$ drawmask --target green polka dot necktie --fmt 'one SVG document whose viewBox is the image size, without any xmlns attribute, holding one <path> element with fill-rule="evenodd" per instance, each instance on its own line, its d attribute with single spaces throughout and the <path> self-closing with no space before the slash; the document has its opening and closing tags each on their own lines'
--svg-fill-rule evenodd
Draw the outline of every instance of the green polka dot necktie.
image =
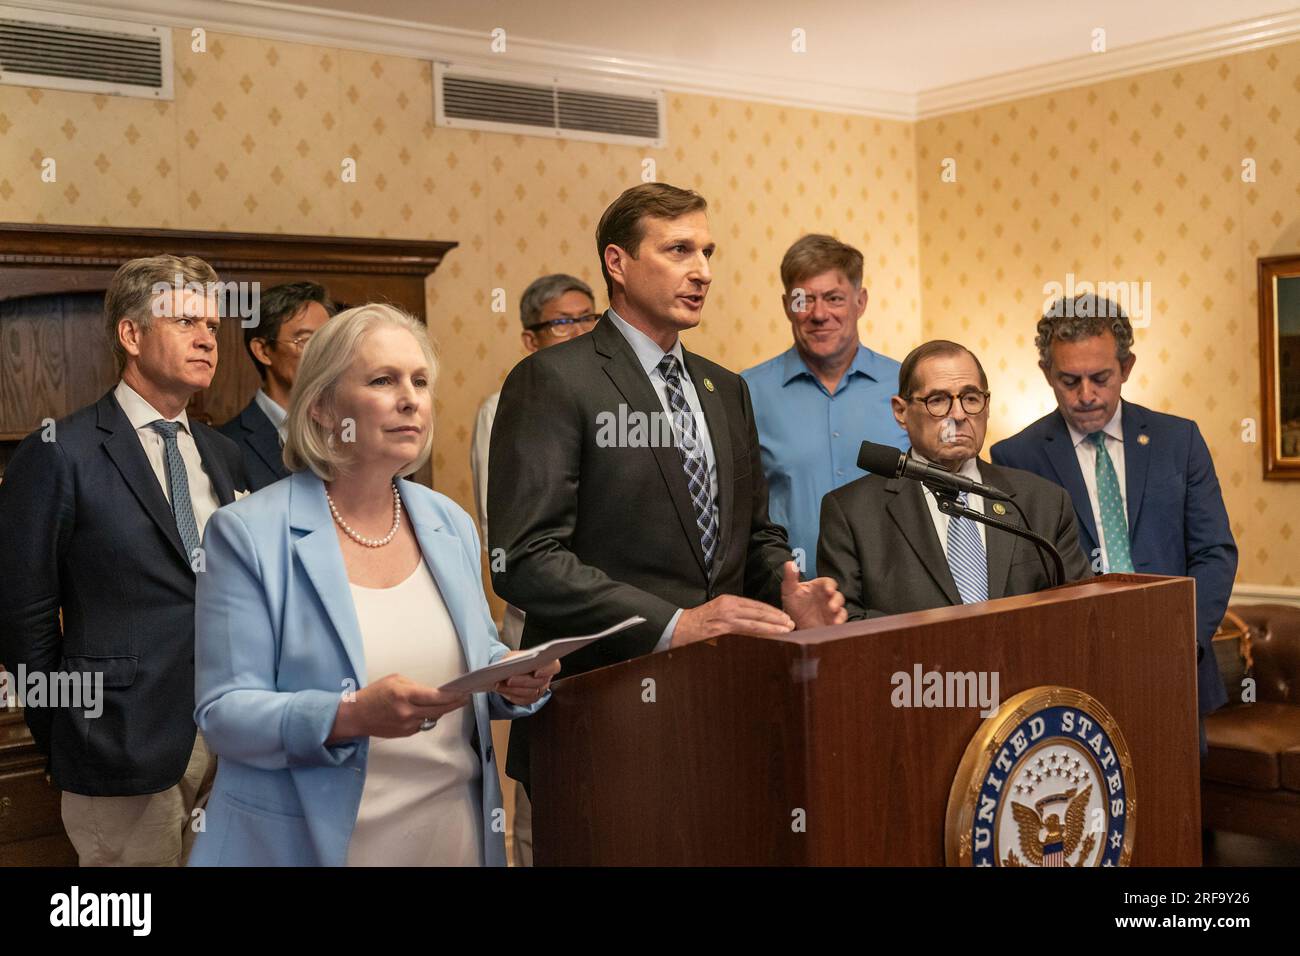
<svg viewBox="0 0 1300 956">
<path fill-rule="evenodd" d="M 1102 528 L 1107 572 L 1133 572 L 1134 568 L 1131 560 L 1129 536 L 1124 504 L 1114 466 L 1106 448 L 1104 432 L 1098 431 L 1088 436 L 1096 450 L 1095 477 Z"/>
</svg>

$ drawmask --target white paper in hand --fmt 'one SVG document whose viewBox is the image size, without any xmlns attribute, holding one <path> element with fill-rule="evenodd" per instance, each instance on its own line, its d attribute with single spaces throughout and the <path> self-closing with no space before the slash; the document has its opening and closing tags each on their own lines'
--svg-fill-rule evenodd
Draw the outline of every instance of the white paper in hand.
<svg viewBox="0 0 1300 956">
<path fill-rule="evenodd" d="M 438 690 L 460 694 L 492 691 L 496 684 L 512 677 L 528 674 L 544 666 L 596 641 L 644 622 L 644 617 L 633 616 L 597 634 L 552 640 L 509 658 L 465 674 L 441 686 Z"/>
</svg>

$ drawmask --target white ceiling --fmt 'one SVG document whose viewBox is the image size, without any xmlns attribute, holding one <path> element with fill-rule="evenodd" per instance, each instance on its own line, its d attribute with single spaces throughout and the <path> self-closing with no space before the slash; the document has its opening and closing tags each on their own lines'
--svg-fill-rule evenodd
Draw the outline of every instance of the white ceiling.
<svg viewBox="0 0 1300 956">
<path fill-rule="evenodd" d="M 498 71 L 627 83 L 828 110 L 911 120 L 1300 39 L 1300 8 L 1295 0 L 0 0 L 4 3 L 62 13 L 209 30 L 400 55 Z M 506 31 L 506 53 L 490 51 L 490 33 L 498 27 Z M 1092 53 L 1093 30 L 1105 29 L 1106 53 Z M 792 51 L 792 30 L 804 30 L 806 53 Z"/>
<path fill-rule="evenodd" d="M 509 40 L 529 40 L 580 48 L 610 57 L 841 86 L 866 90 L 912 94 L 1090 54 L 1093 28 L 1105 28 L 1108 48 L 1113 50 L 1296 9 L 1282 0 L 913 0 L 628 0 L 282 0 L 277 6 L 311 7 L 482 34 L 502 26 Z M 791 31 L 798 26 L 807 32 L 807 53 L 791 51 Z"/>
</svg>

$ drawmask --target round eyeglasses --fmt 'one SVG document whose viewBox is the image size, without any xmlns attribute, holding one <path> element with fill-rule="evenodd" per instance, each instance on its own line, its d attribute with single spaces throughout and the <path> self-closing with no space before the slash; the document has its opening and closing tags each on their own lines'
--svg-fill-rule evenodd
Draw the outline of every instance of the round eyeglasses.
<svg viewBox="0 0 1300 956">
<path fill-rule="evenodd" d="M 976 415 L 984 411 L 991 394 L 989 391 L 972 391 L 962 392 L 959 396 L 944 392 L 932 394 L 924 398 L 913 397 L 908 400 L 923 403 L 931 416 L 937 418 L 942 418 L 948 415 L 952 407 L 954 399 L 959 400 L 965 413 L 969 415 Z"/>
</svg>

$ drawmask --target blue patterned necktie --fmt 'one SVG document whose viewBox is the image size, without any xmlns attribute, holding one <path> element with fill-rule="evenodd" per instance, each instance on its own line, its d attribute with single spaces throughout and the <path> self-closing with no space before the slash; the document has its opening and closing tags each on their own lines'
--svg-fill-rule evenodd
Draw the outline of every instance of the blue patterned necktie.
<svg viewBox="0 0 1300 956">
<path fill-rule="evenodd" d="M 693 415 L 684 395 L 678 360 L 674 355 L 665 355 L 657 367 L 665 379 L 674 429 L 699 532 L 706 568 L 711 567 L 717 542 L 717 525 L 715 519 L 706 458 Z"/>
<path fill-rule="evenodd" d="M 187 472 L 178 446 L 177 435 L 181 423 L 160 420 L 149 423 L 163 438 L 165 445 L 165 460 L 172 508 L 177 527 L 187 554 L 191 557 L 200 544 L 200 539 L 189 489 Z"/>
<path fill-rule="evenodd" d="M 1128 526 L 1116 471 L 1106 448 L 1104 432 L 1099 431 L 1087 436 L 1096 449 L 1095 468 L 1095 477 L 1105 550 L 1106 568 L 1107 572 L 1133 572 L 1134 568 L 1131 558 Z"/>
<path fill-rule="evenodd" d="M 974 521 L 964 517 L 950 516 L 947 531 L 947 556 L 952 575 L 964 605 L 988 600 L 988 575 L 985 549 Z M 967 506 L 967 492 L 960 492 L 957 501 L 963 507 Z"/>
</svg>

